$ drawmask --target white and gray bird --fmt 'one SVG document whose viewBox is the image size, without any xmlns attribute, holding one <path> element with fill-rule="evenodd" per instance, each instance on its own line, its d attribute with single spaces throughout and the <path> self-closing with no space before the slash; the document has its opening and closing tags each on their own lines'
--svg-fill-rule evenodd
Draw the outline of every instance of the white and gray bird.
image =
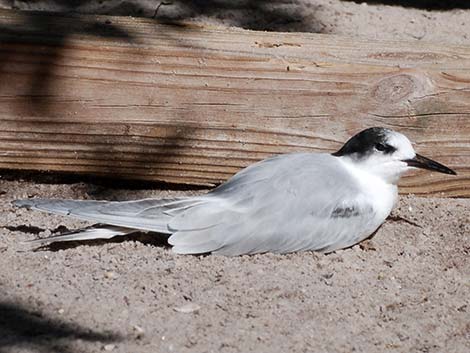
<svg viewBox="0 0 470 353">
<path fill-rule="evenodd" d="M 169 236 L 168 240 L 176 253 L 185 254 L 213 253 L 231 256 L 266 252 L 285 253 L 308 250 L 330 252 L 351 246 L 369 237 L 386 220 L 397 200 L 397 182 L 403 173 L 413 168 L 421 168 L 456 175 L 454 171 L 443 165 L 415 153 L 411 143 L 404 135 L 389 129 L 376 127 L 364 130 L 353 137 L 338 151 L 332 154 L 320 153 L 295 153 L 276 156 L 256 163 L 240 171 L 225 183 L 202 196 L 170 199 L 148 199 L 119 202 L 80 200 L 42 199 L 16 200 L 15 205 L 96 222 L 95 226 L 70 233 L 31 241 L 34 246 L 43 246 L 56 242 L 95 239 L 106 239 L 141 231 L 158 233 Z"/>
</svg>

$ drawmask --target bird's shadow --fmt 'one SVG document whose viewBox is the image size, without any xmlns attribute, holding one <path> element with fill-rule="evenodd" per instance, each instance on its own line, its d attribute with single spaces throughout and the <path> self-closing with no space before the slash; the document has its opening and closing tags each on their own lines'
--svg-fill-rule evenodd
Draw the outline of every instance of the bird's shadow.
<svg viewBox="0 0 470 353">
<path fill-rule="evenodd" d="M 68 249 L 73 249 L 82 246 L 98 247 L 107 244 L 118 244 L 126 242 L 138 242 L 144 245 L 149 245 L 153 247 L 168 249 L 172 248 L 168 241 L 169 236 L 170 235 L 152 232 L 138 232 L 119 236 L 109 239 L 95 239 L 71 241 L 60 241 L 30 249 L 36 252 L 45 251 L 55 252 Z M 327 256 L 338 252 L 338 251 L 350 249 L 357 245 L 364 251 L 377 250 L 370 243 L 376 235 L 378 231 L 382 228 L 383 224 L 382 224 L 371 234 L 366 238 L 359 242 L 345 248 L 323 253 Z M 422 226 L 399 216 L 390 216 L 387 220 L 394 222 L 404 222 L 413 226 L 420 227 Z M 209 253 L 205 253 L 201 254 L 192 254 L 198 256 L 206 256 L 211 254 Z M 29 229 L 26 229 L 25 233 L 29 233 Z M 14 229 L 17 230 L 23 231 L 20 229 Z"/>
<path fill-rule="evenodd" d="M 88 240 L 66 241 L 59 241 L 47 245 L 34 248 L 32 250 L 36 252 L 45 251 L 49 251 L 56 252 L 61 250 L 72 249 L 82 246 L 89 246 L 91 247 L 102 246 L 106 244 L 118 244 L 126 242 L 136 242 L 154 247 L 164 248 L 168 249 L 172 247 L 168 242 L 168 234 L 163 234 L 151 232 L 146 233 L 142 232 L 135 232 L 137 233 L 119 236 L 109 239 L 94 239 Z"/>
</svg>

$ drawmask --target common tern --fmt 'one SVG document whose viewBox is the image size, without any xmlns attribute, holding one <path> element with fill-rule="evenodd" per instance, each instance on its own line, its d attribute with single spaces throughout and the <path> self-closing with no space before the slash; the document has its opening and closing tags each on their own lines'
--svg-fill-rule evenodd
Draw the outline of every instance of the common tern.
<svg viewBox="0 0 470 353">
<path fill-rule="evenodd" d="M 29 199 L 13 201 L 15 205 L 99 223 L 94 226 L 66 234 L 31 241 L 31 245 L 40 247 L 56 242 L 96 239 L 106 239 L 138 232 L 152 232 L 167 236 L 174 252 L 181 254 L 193 254 L 210 253 L 230 256 L 268 252 L 285 253 L 307 250 L 329 252 L 349 247 L 369 237 L 386 220 L 398 198 L 397 183 L 402 175 L 410 169 L 421 168 L 448 174 L 456 174 L 452 169 L 416 153 L 409 139 L 402 134 L 386 128 L 376 127 L 361 131 L 347 141 L 341 149 L 334 153 L 294 153 L 275 156 L 249 166 L 218 187 L 201 196 L 166 199 L 146 199 L 122 202 L 52 199 Z"/>
</svg>

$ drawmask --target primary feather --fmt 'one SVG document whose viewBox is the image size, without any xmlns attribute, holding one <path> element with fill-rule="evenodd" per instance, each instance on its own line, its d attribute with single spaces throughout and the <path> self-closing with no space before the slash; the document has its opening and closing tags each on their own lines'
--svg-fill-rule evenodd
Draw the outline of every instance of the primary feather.
<svg viewBox="0 0 470 353">
<path fill-rule="evenodd" d="M 69 232 L 65 234 L 58 235 L 45 238 L 41 238 L 26 242 L 27 244 L 33 247 L 40 247 L 48 245 L 55 242 L 78 241 L 98 239 L 110 239 L 119 236 L 127 235 L 140 231 L 136 229 L 115 226 L 101 225 L 94 226 L 76 231 Z"/>
</svg>

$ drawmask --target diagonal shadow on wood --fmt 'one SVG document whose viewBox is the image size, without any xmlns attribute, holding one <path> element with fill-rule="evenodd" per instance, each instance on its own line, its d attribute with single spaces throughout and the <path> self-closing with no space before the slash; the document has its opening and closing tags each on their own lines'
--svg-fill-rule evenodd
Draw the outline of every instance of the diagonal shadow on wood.
<svg viewBox="0 0 470 353">
<path fill-rule="evenodd" d="M 70 89 L 74 79 L 74 62 L 67 62 L 76 58 L 67 57 L 67 53 L 74 49 L 69 39 L 74 36 L 106 38 L 113 42 L 113 38 L 119 39 L 119 43 L 136 41 L 130 31 L 114 25 L 104 18 L 88 17 L 81 17 L 70 14 L 63 16 L 42 12 L 18 12 L 12 21 L 10 16 L 0 26 L 0 93 L 0 100 L 3 104 L 4 111 L 10 111 L 15 120 L 7 123 L 16 126 L 33 126 L 32 132 L 51 134 L 49 126 L 71 134 L 77 141 L 84 135 L 69 130 L 74 121 L 80 121 L 81 117 L 67 118 L 68 124 L 61 124 L 61 117 L 71 116 L 73 112 L 73 104 L 87 106 L 91 114 L 105 116 L 104 110 L 114 113 L 119 110 L 125 116 L 133 111 L 125 100 L 115 106 L 102 105 L 103 97 L 87 94 L 91 99 L 77 101 Z M 118 160 L 123 154 L 114 144 L 107 143 L 105 135 L 89 130 L 91 160 L 100 165 L 101 175 L 115 175 L 115 163 L 111 160 L 102 158 L 102 152 L 110 151 Z M 161 159 L 170 160 L 178 156 L 179 141 L 186 138 L 179 133 L 191 131 L 179 127 L 177 122 L 174 126 L 175 134 L 171 132 L 151 146 L 141 145 L 142 149 L 152 148 L 157 150 L 155 154 L 157 162 Z M 154 168 L 153 160 L 140 160 L 139 156 L 147 155 L 138 151 L 134 153 L 124 153 L 130 163 L 137 162 L 141 168 Z M 65 144 L 58 148 L 53 158 L 61 157 L 72 150 L 61 149 L 74 140 L 67 140 Z M 130 137 L 126 131 L 127 125 L 123 123 L 121 134 L 124 141 L 123 146 Z M 119 88 L 114 85 L 107 88 L 114 93 L 118 92 Z M 132 178 L 132 168 L 129 168 L 130 175 L 118 175 L 122 177 Z M 88 58 L 80 58 L 78 65 L 82 65 Z M 21 143 L 21 137 L 15 137 L 15 143 Z M 97 51 L 106 50 L 100 47 L 90 48 Z M 148 60 L 146 54 L 142 54 L 144 63 Z M 42 153 L 41 157 L 53 155 Z M 90 130 L 98 127 L 90 125 Z M 82 66 L 83 71 L 90 68 Z"/>
<path fill-rule="evenodd" d="M 142 49 L 137 51 L 119 46 L 122 41 L 136 42 L 131 33 L 133 27 L 119 27 L 102 17 L 80 17 L 72 14 L 55 16 L 49 13 L 18 13 L 18 17 L 0 26 L 0 73 L 2 77 L 0 89 L 4 110 L 10 113 L 4 116 L 4 132 L 9 134 L 7 143 L 18 146 L 16 151 L 6 153 L 9 158 L 17 158 L 18 163 L 40 158 L 49 160 L 45 169 L 68 171 L 67 166 L 73 164 L 84 171 L 105 176 L 132 179 L 136 168 L 148 171 L 148 175 L 155 175 L 154 180 L 170 180 L 181 169 L 174 164 L 195 156 L 191 144 L 191 137 L 198 125 L 194 122 L 187 124 L 187 117 L 192 116 L 194 107 L 203 104 L 221 109 L 221 102 L 212 102 L 214 96 L 209 94 L 188 96 L 189 103 L 182 107 L 175 101 L 168 104 L 164 98 L 172 95 L 165 80 L 174 75 L 167 66 L 163 68 L 159 77 L 155 71 L 156 64 L 152 65 L 153 53 Z M 73 56 L 80 42 L 68 40 L 74 36 L 90 36 L 106 38 L 119 38 L 118 45 L 112 46 L 119 58 L 114 57 L 108 62 L 92 61 L 81 51 L 79 57 Z M 194 48 L 194 43 L 185 41 L 185 26 L 181 26 L 176 38 L 163 31 L 161 38 L 170 42 L 175 48 L 185 46 Z M 132 81 L 135 86 L 146 86 L 143 96 L 120 89 L 119 80 Z M 39 151 L 30 143 L 22 143 L 39 137 L 52 143 L 46 150 Z M 198 162 L 188 166 L 188 173 L 199 174 L 204 173 L 205 157 L 201 156 Z M 163 108 L 177 110 L 182 117 L 161 123 L 156 123 L 166 117 Z M 138 126 L 125 123 L 131 115 L 135 118 L 143 109 L 145 114 Z M 76 159 L 76 149 L 81 147 L 86 143 L 86 163 Z M 110 131 L 104 128 L 110 117 L 123 123 L 113 125 L 113 138 L 108 139 Z M 91 69 L 98 73 L 107 72 L 112 79 L 108 80 L 88 74 Z M 81 96 L 72 91 L 76 80 L 83 80 Z M 112 49 L 93 44 L 87 50 L 97 52 Z M 127 59 L 125 50 L 135 57 L 141 56 L 137 62 Z M 215 184 L 229 176 L 225 174 L 214 176 Z M 94 123 L 77 125 L 93 115 Z M 58 167 L 49 161 L 63 159 Z M 244 165 L 233 165 L 233 173 Z M 209 11 L 206 7 L 198 4 L 200 11 Z M 199 87 L 204 84 L 200 79 L 194 85 Z M 22 130 L 21 135 L 12 133 Z"/>
<path fill-rule="evenodd" d="M 21 21 L 14 23 L 0 24 L 1 37 L 0 42 L 0 90 L 2 85 L 16 85 L 9 78 L 9 74 L 18 73 L 28 76 L 28 84 L 24 92 L 24 103 L 21 107 L 21 114 L 31 116 L 48 115 L 48 98 L 52 96 L 51 89 L 56 78 L 54 74 L 62 55 L 62 51 L 66 48 L 68 38 L 78 32 L 82 35 L 87 35 L 107 38 L 111 37 L 124 39 L 128 41 L 133 41 L 132 35 L 109 23 L 96 21 L 92 19 L 75 18 L 72 26 L 59 26 L 57 19 L 53 14 L 43 13 L 21 12 Z M 22 64 L 29 64 L 29 72 L 22 71 Z M 52 37 L 51 33 L 56 26 L 57 30 Z"/>
</svg>

